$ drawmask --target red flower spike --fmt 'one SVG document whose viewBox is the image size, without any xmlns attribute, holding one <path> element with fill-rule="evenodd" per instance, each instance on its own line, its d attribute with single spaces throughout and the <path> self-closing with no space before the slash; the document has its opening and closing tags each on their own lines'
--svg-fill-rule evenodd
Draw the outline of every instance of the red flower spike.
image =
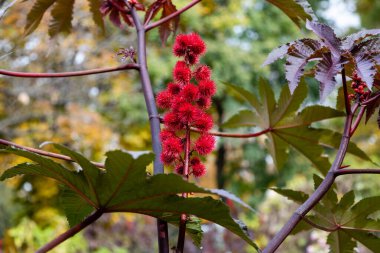
<svg viewBox="0 0 380 253">
<path fill-rule="evenodd" d="M 195 177 L 199 177 L 203 176 L 206 172 L 206 168 L 205 167 L 202 163 L 199 163 L 195 165 L 192 165 L 192 172 Z"/>
<path fill-rule="evenodd" d="M 181 123 L 187 125 L 194 121 L 197 117 L 199 114 L 199 109 L 193 105 L 189 103 L 183 103 L 178 109 L 178 117 Z"/>
<path fill-rule="evenodd" d="M 165 90 L 159 93 L 158 94 L 156 98 L 158 107 L 162 109 L 167 109 L 171 107 L 172 103 L 172 95 L 167 91 Z"/>
<path fill-rule="evenodd" d="M 203 132 L 207 132 L 208 131 L 212 128 L 213 124 L 213 120 L 211 116 L 205 113 L 202 113 L 202 114 L 198 116 L 196 120 L 192 123 L 192 127 L 193 126 L 199 130 Z"/>
<path fill-rule="evenodd" d="M 211 71 L 209 67 L 205 65 L 202 65 L 197 68 L 197 69 L 193 74 L 194 78 L 199 82 L 199 81 L 208 80 L 211 78 Z"/>
<path fill-rule="evenodd" d="M 191 71 L 187 65 L 184 61 L 178 61 L 175 66 L 173 72 L 173 76 L 175 80 L 182 84 L 187 84 L 189 81 L 190 83 L 191 75 Z"/>
<path fill-rule="evenodd" d="M 205 109 L 206 110 L 210 108 L 212 102 L 210 97 L 206 97 L 203 96 L 199 97 L 199 98 L 196 103 L 201 109 Z"/>
<path fill-rule="evenodd" d="M 200 36 L 196 33 L 191 33 L 188 35 L 187 42 L 188 43 L 187 45 L 188 49 L 192 54 L 197 55 L 199 56 L 204 54 L 206 51 L 206 46 L 204 42 Z"/>
<path fill-rule="evenodd" d="M 185 55 L 187 51 L 188 39 L 188 35 L 184 34 L 181 34 L 176 37 L 175 42 L 173 46 L 173 54 L 178 57 L 180 57 Z"/>
<path fill-rule="evenodd" d="M 192 102 L 197 100 L 199 96 L 199 91 L 198 87 L 192 84 L 188 84 L 184 86 L 180 94 L 184 100 L 188 102 Z"/>
<path fill-rule="evenodd" d="M 175 83 L 169 83 L 167 88 L 168 92 L 172 95 L 176 95 L 180 93 L 181 89 L 181 86 L 179 84 Z"/>
<path fill-rule="evenodd" d="M 211 80 L 206 80 L 199 82 L 199 86 L 198 84 L 200 94 L 203 96 L 209 97 L 213 96 L 216 92 L 216 87 L 215 83 Z"/>
<path fill-rule="evenodd" d="M 206 155 L 212 152 L 214 148 L 215 144 L 215 139 L 213 136 L 206 134 L 204 134 L 199 137 L 195 144 L 194 150 L 200 154 L 201 155 Z"/>
<path fill-rule="evenodd" d="M 193 65 L 199 62 L 199 56 L 197 55 L 193 55 L 195 54 L 188 53 L 187 55 L 186 53 L 185 60 L 189 65 Z"/>
</svg>

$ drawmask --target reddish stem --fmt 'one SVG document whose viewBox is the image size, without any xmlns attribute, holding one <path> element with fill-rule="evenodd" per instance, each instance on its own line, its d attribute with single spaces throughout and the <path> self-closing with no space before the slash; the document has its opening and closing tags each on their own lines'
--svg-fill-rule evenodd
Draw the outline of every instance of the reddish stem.
<svg viewBox="0 0 380 253">
<path fill-rule="evenodd" d="M 44 253 L 49 251 L 68 239 L 78 233 L 89 225 L 96 221 L 99 217 L 100 218 L 103 213 L 103 210 L 99 209 L 93 213 L 80 223 L 73 227 L 68 230 L 51 241 L 36 251 L 35 253 Z"/>
<path fill-rule="evenodd" d="M 341 169 L 337 171 L 336 170 L 335 174 L 336 178 L 338 176 L 352 174 L 380 174 L 380 169 Z"/>
<path fill-rule="evenodd" d="M 203 0 L 193 0 L 193 1 L 183 8 L 169 15 L 164 18 L 160 19 L 160 20 L 149 25 L 146 25 L 145 27 L 145 31 L 147 32 L 152 29 L 159 26 L 164 23 L 176 17 L 189 9 L 198 3 L 202 1 Z"/>
<path fill-rule="evenodd" d="M 268 128 L 264 130 L 256 133 L 238 134 L 233 133 L 217 132 L 211 131 L 207 133 L 214 136 L 215 136 L 231 138 L 251 138 L 260 136 L 274 130 L 272 128 Z M 191 131 L 201 133 L 204 132 L 200 130 L 195 128 L 191 128 Z"/>
<path fill-rule="evenodd" d="M 0 74 L 3 75 L 16 77 L 27 78 L 53 78 L 70 77 L 81 76 L 97 74 L 111 72 L 119 71 L 128 69 L 132 69 L 139 70 L 139 65 L 137 64 L 126 64 L 121 66 L 115 67 L 105 68 L 101 68 L 89 70 L 77 71 L 70 72 L 54 73 L 35 73 L 21 72 L 17 72 L 5 70 L 0 69 Z"/>
<path fill-rule="evenodd" d="M 350 134 L 351 137 L 357 129 L 359 125 L 359 123 L 360 123 L 365 112 L 366 108 L 364 105 L 360 110 L 355 120 L 355 121 L 351 127 Z"/>
<path fill-rule="evenodd" d="M 353 114 L 352 113 L 350 103 L 347 87 L 345 68 L 343 64 L 342 74 L 341 72 L 342 77 L 343 89 L 344 93 L 345 107 L 347 115 Z"/>
<path fill-rule="evenodd" d="M 181 214 L 179 225 L 179 231 L 176 250 L 176 253 L 182 253 L 184 249 L 185 235 L 186 229 L 187 215 L 185 214 Z M 187 128 L 186 132 L 185 141 L 185 148 L 184 152 L 185 152 L 184 164 L 183 175 L 188 181 L 189 177 L 189 171 L 190 149 L 190 128 Z M 188 193 L 184 193 L 183 192 L 182 197 L 186 198 L 188 197 Z"/>
<path fill-rule="evenodd" d="M 63 155 L 38 149 L 25 146 L 21 145 L 2 139 L 0 139 L 0 144 L 7 146 L 18 148 L 24 150 L 38 154 L 44 156 L 58 159 L 63 160 L 70 162 L 76 162 L 69 157 L 64 155 Z M 104 168 L 104 164 L 95 162 L 91 162 L 91 163 L 99 168 Z"/>
</svg>

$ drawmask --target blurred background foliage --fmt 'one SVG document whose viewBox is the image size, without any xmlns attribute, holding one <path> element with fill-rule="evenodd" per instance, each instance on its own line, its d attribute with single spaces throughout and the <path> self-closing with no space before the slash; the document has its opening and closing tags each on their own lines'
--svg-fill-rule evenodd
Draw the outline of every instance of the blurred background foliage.
<svg viewBox="0 0 380 253">
<path fill-rule="evenodd" d="M 2 76 L 0 80 L 0 137 L 23 145 L 35 147 L 46 141 L 61 143 L 77 150 L 96 161 L 102 161 L 105 151 L 118 148 L 129 150 L 145 150 L 150 148 L 150 132 L 143 98 L 136 73 L 132 71 L 83 77 L 52 79 L 19 79 Z M 203 0 L 200 4 L 181 16 L 179 32 L 183 33 L 195 31 L 201 35 L 207 43 L 208 51 L 202 61 L 213 69 L 213 78 L 218 82 L 218 92 L 211 110 L 217 123 L 215 130 L 224 131 L 220 124 L 236 111 L 244 107 L 244 103 L 226 89 L 222 82 L 233 83 L 254 91 L 259 76 L 269 79 L 277 97 L 281 86 L 286 85 L 282 61 L 262 69 L 261 65 L 270 51 L 281 44 L 310 35 L 304 30 L 299 30 L 282 12 L 263 0 Z M 275 186 L 307 191 L 312 191 L 312 174 L 317 172 L 307 160 L 291 150 L 288 162 L 280 171 L 276 170 L 264 147 L 265 137 L 254 139 L 218 139 L 217 150 L 208 158 L 208 174 L 198 182 L 203 186 L 223 188 L 235 193 L 259 211 L 256 215 L 230 203 L 232 213 L 247 224 L 257 242 L 263 247 L 289 217 L 296 206 L 268 189 Z M 107 35 L 101 36 L 93 25 L 86 0 L 76 0 L 73 34 L 50 39 L 47 33 L 48 14 L 44 17 L 42 26 L 26 38 L 22 36 L 26 13 L 33 1 L 0 0 L 0 68 L 31 72 L 60 72 L 114 66 L 122 63 L 116 52 L 121 48 L 135 47 L 136 36 L 132 29 L 118 30 L 107 21 Z M 60 190 L 56 183 L 44 178 L 22 177 L 0 184 L 0 252 L 32 252 L 68 227 L 56 197 Z M 124 214 L 106 216 L 52 252 L 105 252 L 130 253 L 156 252 L 155 221 L 148 217 Z M 319 17 L 338 29 L 339 35 L 365 28 L 379 28 L 380 2 L 375 0 L 310 0 L 311 4 Z M 158 31 L 154 30 L 148 34 L 148 64 L 155 92 L 163 89 L 170 80 L 172 67 L 175 61 L 171 53 L 172 36 L 164 47 L 159 40 Z M 205 223 L 203 227 L 205 234 L 203 249 L 197 249 L 188 241 L 186 252 L 250 252 L 245 243 L 215 225 Z M 328 252 L 324 232 L 315 231 L 302 233 L 288 238 L 278 252 Z M 368 175 L 355 176 L 347 176 L 338 180 L 338 189 L 341 194 L 353 188 L 357 191 L 359 198 L 379 194 L 379 179 Z M 359 146 L 368 153 L 375 162 L 380 163 L 378 152 L 379 140 L 379 131 L 373 119 L 366 125 L 361 125 L 354 139 Z M 332 19 L 323 13 L 336 11 L 336 17 L 345 14 L 338 13 L 338 6 L 344 6 L 351 17 L 358 20 L 356 25 L 338 25 L 338 18 Z M 310 93 L 306 104 L 318 103 L 318 88 L 314 81 L 306 78 Z M 22 161 L 17 157 L 0 155 L 0 171 Z M 347 156 L 345 163 L 353 167 L 374 166 Z M 342 129 L 342 120 L 324 121 L 324 127 L 338 130 Z M 332 94 L 325 103 L 333 107 L 336 98 Z M 187 1 L 172 1 L 179 7 L 185 5 Z M 326 150 L 326 154 L 333 160 L 334 152 Z M 14 4 L 7 12 L 2 11 L 8 4 Z M 172 227 L 170 232 L 174 241 L 176 232 Z M 242 128 L 236 131 L 243 132 L 254 130 Z M 359 252 L 366 252 L 364 248 L 359 248 Z"/>
</svg>

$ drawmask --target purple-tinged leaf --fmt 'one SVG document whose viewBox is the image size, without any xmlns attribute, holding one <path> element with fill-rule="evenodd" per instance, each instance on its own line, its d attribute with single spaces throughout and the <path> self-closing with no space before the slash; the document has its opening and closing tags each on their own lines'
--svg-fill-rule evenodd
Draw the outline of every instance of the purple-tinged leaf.
<svg viewBox="0 0 380 253">
<path fill-rule="evenodd" d="M 320 97 L 321 101 L 324 101 L 327 96 L 333 91 L 336 85 L 336 81 L 335 76 L 338 74 L 342 67 L 341 66 L 339 59 L 334 57 L 331 53 L 325 53 L 327 54 L 323 54 L 322 59 L 316 66 L 316 70 L 315 77 L 320 83 Z"/>
<path fill-rule="evenodd" d="M 176 17 L 160 25 L 159 29 L 159 33 L 162 44 L 164 45 L 169 37 L 171 33 L 175 33 L 178 27 L 179 21 L 179 16 Z M 167 0 L 163 5 L 163 9 L 162 13 L 161 18 L 162 19 L 168 16 L 177 11 L 176 7 L 172 2 L 171 0 Z"/>
<path fill-rule="evenodd" d="M 323 24 L 313 21 L 307 21 L 306 26 L 309 30 L 313 31 L 323 42 L 330 50 L 335 56 L 339 56 L 341 51 L 341 43 L 340 39 L 336 36 L 332 28 L 325 24 Z"/>
<path fill-rule="evenodd" d="M 287 53 L 289 48 L 294 42 L 292 42 L 283 45 L 271 51 L 264 63 L 261 65 L 264 66 L 271 64 L 279 59 L 283 58 Z"/>
<path fill-rule="evenodd" d="M 149 20 L 152 20 L 162 8 L 165 1 L 166 0 L 159 0 L 154 2 L 148 7 L 148 8 L 145 15 L 144 21 L 145 23 Z"/>
<path fill-rule="evenodd" d="M 356 33 L 350 35 L 346 37 L 342 40 L 342 47 L 340 47 L 344 50 L 349 50 L 349 51 L 357 44 L 364 40 L 365 38 L 373 36 L 378 35 L 380 34 L 380 29 L 373 29 L 371 30 L 366 30 L 360 31 Z"/>
<path fill-rule="evenodd" d="M 367 53 L 363 53 L 356 56 L 355 57 L 356 65 L 356 69 L 359 77 L 361 77 L 364 82 L 366 82 L 367 85 L 369 89 L 372 89 L 373 84 L 375 75 L 376 73 L 376 67 L 375 60 Z"/>
<path fill-rule="evenodd" d="M 298 41 L 294 44 L 288 49 L 288 55 L 286 65 L 285 67 L 286 71 L 286 78 L 289 83 L 289 88 L 292 95 L 298 84 L 300 79 L 304 72 L 304 69 L 310 58 L 315 55 L 315 52 L 322 48 L 318 41 L 310 39 L 305 39 Z"/>
</svg>

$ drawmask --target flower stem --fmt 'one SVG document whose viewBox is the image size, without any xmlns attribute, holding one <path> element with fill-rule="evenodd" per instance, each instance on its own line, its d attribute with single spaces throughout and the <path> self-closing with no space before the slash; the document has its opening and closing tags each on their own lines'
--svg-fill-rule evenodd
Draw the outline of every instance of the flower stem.
<svg viewBox="0 0 380 253">
<path fill-rule="evenodd" d="M 343 64 L 342 73 L 341 72 L 342 77 L 343 89 L 344 93 L 345 107 L 347 115 L 350 115 L 352 113 L 351 110 L 350 102 L 348 94 L 347 85 L 345 69 L 344 65 Z"/>
<path fill-rule="evenodd" d="M 184 249 L 185 236 L 186 228 L 187 215 L 185 214 L 181 214 L 179 225 L 179 231 L 177 243 L 176 253 L 182 253 Z M 190 128 L 186 128 L 185 145 L 185 153 L 184 164 L 183 175 L 186 179 L 187 181 L 189 178 L 189 170 L 190 150 L 190 132 L 191 134 Z M 188 197 L 188 193 L 184 193 L 183 192 L 182 197 L 186 198 Z"/>
</svg>

